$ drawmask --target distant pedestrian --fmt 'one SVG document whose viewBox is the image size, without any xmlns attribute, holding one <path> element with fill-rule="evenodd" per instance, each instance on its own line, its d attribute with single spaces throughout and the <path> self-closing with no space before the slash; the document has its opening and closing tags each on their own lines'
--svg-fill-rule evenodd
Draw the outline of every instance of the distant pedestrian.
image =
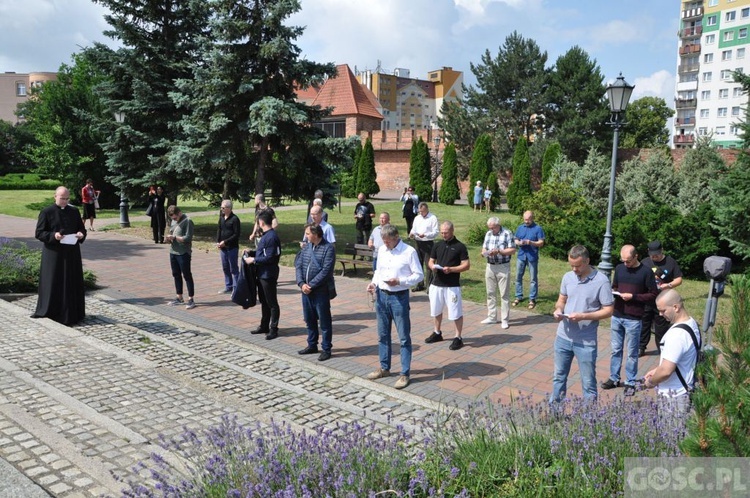
<svg viewBox="0 0 750 498">
<path fill-rule="evenodd" d="M 278 224 L 274 209 L 269 206 L 266 203 L 264 194 L 255 194 L 255 210 L 254 214 L 255 220 L 253 230 L 248 239 L 256 243 L 262 237 L 262 231 L 258 222 L 258 216 L 260 212 L 265 211 L 269 212 L 272 217 L 272 228 L 277 230 Z"/>
<path fill-rule="evenodd" d="M 192 247 L 192 241 L 194 233 L 194 223 L 177 206 L 172 205 L 167 208 L 167 213 L 171 221 L 169 232 L 165 237 L 165 242 L 170 243 L 170 264 L 175 286 L 176 298 L 167 304 L 171 306 L 184 305 L 189 310 L 195 308 L 194 295 L 194 282 L 191 269 Z M 183 277 L 187 290 L 189 299 L 186 303 L 183 298 Z"/>
<path fill-rule="evenodd" d="M 310 213 L 313 206 L 319 206 L 322 211 L 323 221 L 328 221 L 328 214 L 324 211 L 323 200 L 324 195 L 322 190 L 318 189 L 314 193 L 313 200 L 312 198 L 308 204 L 307 211 L 307 224 L 313 223 Z"/>
<path fill-rule="evenodd" d="M 317 361 L 326 361 L 331 357 L 332 343 L 332 326 L 330 284 L 333 279 L 333 272 L 335 261 L 335 249 L 323 238 L 323 231 L 317 224 L 306 225 L 305 233 L 308 243 L 300 252 L 299 256 L 295 260 L 295 268 L 296 282 L 302 293 L 301 295 L 303 314 L 307 329 L 307 347 L 299 351 L 300 355 L 314 354 L 318 353 L 318 339 L 322 332 L 321 346 L 322 350 Z"/>
<path fill-rule="evenodd" d="M 413 222 L 418 212 L 419 198 L 414 191 L 414 187 L 410 186 L 405 189 L 400 199 L 402 202 L 402 216 L 406 222 L 406 232 L 407 236 L 410 234 L 413 226 Z"/>
<path fill-rule="evenodd" d="M 364 193 L 359 193 L 358 198 L 358 204 L 356 205 L 354 210 L 355 226 L 357 234 L 355 243 L 365 245 L 369 239 L 370 233 L 372 229 L 372 221 L 375 216 L 375 209 L 372 203 L 368 201 Z"/>
<path fill-rule="evenodd" d="M 251 331 L 251 334 L 265 334 L 265 340 L 271 340 L 278 337 L 278 327 L 280 316 L 280 309 L 277 296 L 277 291 L 279 272 L 279 263 L 281 252 L 281 243 L 276 231 L 272 228 L 273 218 L 268 211 L 259 212 L 258 219 L 263 234 L 259 242 L 254 256 L 244 256 L 244 262 L 248 264 L 255 264 L 258 284 L 258 297 L 261 303 L 262 316 L 259 327 Z"/>
<path fill-rule="evenodd" d="M 377 321 L 378 339 L 379 369 L 365 376 L 371 380 L 390 376 L 392 351 L 391 330 L 394 323 L 399 337 L 401 366 L 400 375 L 394 387 L 400 389 L 407 387 L 410 381 L 410 369 L 412 350 L 409 293 L 409 287 L 423 280 L 423 271 L 414 248 L 401 240 L 397 228 L 392 225 L 384 225 L 381 230 L 384 244 L 379 250 L 378 266 L 373 275 L 372 281 L 367 285 L 367 292 L 375 294 L 375 308 Z"/>
<path fill-rule="evenodd" d="M 523 279 L 526 268 L 528 268 L 530 277 L 529 298 L 528 308 L 533 309 L 536 305 L 538 290 L 538 273 L 539 251 L 544 244 L 545 236 L 544 232 L 540 226 L 534 222 L 534 214 L 531 210 L 523 213 L 523 223 L 517 228 L 514 236 L 514 240 L 517 250 L 517 265 L 515 288 L 515 299 L 512 304 L 515 308 L 523 299 Z"/>
<path fill-rule="evenodd" d="M 323 231 L 325 239 L 331 244 L 335 244 L 336 240 L 334 227 L 322 219 L 324 213 L 321 207 L 316 205 L 311 208 L 310 213 L 311 223 L 315 224 L 320 226 Z M 302 246 L 307 242 L 303 234 Z"/>
<path fill-rule="evenodd" d="M 224 287 L 218 294 L 231 294 L 239 276 L 239 267 L 238 263 L 239 251 L 239 244 L 241 232 L 241 224 L 240 220 L 232 210 L 233 204 L 231 200 L 226 199 L 221 202 L 221 210 L 219 218 L 216 238 L 219 251 L 222 268 L 224 275 Z"/>
<path fill-rule="evenodd" d="M 492 196 L 493 192 L 491 190 L 488 184 L 487 188 L 485 188 L 483 196 L 484 196 L 484 203 L 488 214 L 490 213 L 492 206 L 491 207 L 492 201 Z"/>
<path fill-rule="evenodd" d="M 453 224 L 449 220 L 441 223 L 440 232 L 442 240 L 436 243 L 432 250 L 428 264 L 429 270 L 435 274 L 429 289 L 430 312 L 434 322 L 434 330 L 424 342 L 429 343 L 443 341 L 441 326 L 444 308 L 448 309 L 448 319 L 454 322 L 455 336 L 449 347 L 450 350 L 457 350 L 463 347 L 462 333 L 463 319 L 462 297 L 460 285 L 460 273 L 470 270 L 469 254 L 466 246 L 455 238 Z"/>
<path fill-rule="evenodd" d="M 66 187 L 60 186 L 55 191 L 55 203 L 43 209 L 39 214 L 34 237 L 43 243 L 39 279 L 37 306 L 32 318 L 46 317 L 65 325 L 74 325 L 85 318 L 85 290 L 80 245 L 85 241 L 87 233 L 79 211 L 69 204 L 70 194 Z"/>
<path fill-rule="evenodd" d="M 499 218 L 492 217 L 486 222 L 489 229 L 485 235 L 481 253 L 487 261 L 485 275 L 488 315 L 481 323 L 486 324 L 493 324 L 497 322 L 497 294 L 499 290 L 501 307 L 501 329 L 509 329 L 510 289 L 510 269 L 511 257 L 516 251 L 515 243 L 511 231 L 501 226 Z"/>
<path fill-rule="evenodd" d="M 100 191 L 94 189 L 93 182 L 90 178 L 86 180 L 86 184 L 82 187 L 81 194 L 81 200 L 83 207 L 83 220 L 89 219 L 90 225 L 90 230 L 95 231 L 93 224 L 94 220 L 96 217 L 96 205 L 98 202 L 98 198 Z"/>
<path fill-rule="evenodd" d="M 429 212 L 429 208 L 426 202 L 420 202 L 418 208 L 419 215 L 415 218 L 411 231 L 409 233 L 409 237 L 415 240 L 417 245 L 417 251 L 420 263 L 424 268 L 430 257 L 434 245 L 434 241 L 439 231 L 439 226 L 437 217 L 433 214 Z M 429 288 L 433 278 L 433 272 L 425 269 L 426 286 Z M 412 290 L 416 292 L 425 290 L 425 283 L 421 282 Z"/>
<path fill-rule="evenodd" d="M 382 212 L 379 217 L 379 225 L 372 231 L 368 241 L 368 245 L 373 251 L 373 270 L 377 269 L 377 259 L 379 248 L 383 245 L 382 234 L 382 229 L 385 225 L 390 224 L 390 216 L 388 212 Z"/>
<path fill-rule="evenodd" d="M 564 275 L 561 282 L 560 292 L 553 314 L 555 321 L 559 322 L 554 345 L 554 369 L 551 402 L 559 402 L 565 398 L 567 391 L 567 381 L 574 356 L 578 362 L 584 400 L 597 400 L 596 363 L 598 346 L 597 337 L 599 321 L 611 317 L 614 306 L 614 300 L 609 279 L 590 264 L 588 250 L 583 246 L 577 245 L 570 249 L 567 260 L 572 270 Z"/>
<path fill-rule="evenodd" d="M 154 243 L 163 244 L 166 225 L 165 207 L 166 197 L 161 186 L 154 187 L 152 186 L 149 191 L 149 199 L 148 197 L 151 213 L 151 219 L 150 223 L 152 230 Z"/>
<path fill-rule="evenodd" d="M 677 262 L 670 256 L 664 254 L 662 245 L 660 241 L 656 240 L 648 244 L 648 256 L 640 262 L 652 271 L 658 291 L 677 288 L 682 283 L 683 275 Z M 654 304 L 648 304 L 644 312 L 641 333 L 639 356 L 644 356 L 649 343 L 653 325 L 653 330 L 657 351 L 660 351 L 660 344 L 664 335 L 670 326 L 668 321 L 658 313 Z"/>
<path fill-rule="evenodd" d="M 481 181 L 477 181 L 475 186 L 473 190 L 473 200 L 474 212 L 478 211 L 481 212 L 483 206 L 484 192 Z"/>
</svg>

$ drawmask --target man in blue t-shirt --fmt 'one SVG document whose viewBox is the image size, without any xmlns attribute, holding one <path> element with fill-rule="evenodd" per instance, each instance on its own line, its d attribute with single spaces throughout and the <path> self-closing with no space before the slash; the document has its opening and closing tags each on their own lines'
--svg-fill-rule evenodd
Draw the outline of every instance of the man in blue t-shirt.
<svg viewBox="0 0 750 498">
<path fill-rule="evenodd" d="M 584 246 L 577 245 L 569 250 L 568 261 L 572 271 L 568 272 L 563 276 L 559 295 L 553 315 L 555 320 L 559 322 L 554 345 L 554 361 L 553 392 L 549 402 L 559 402 L 565 398 L 567 390 L 567 380 L 573 358 L 577 360 L 582 384 L 583 398 L 594 401 L 597 397 L 597 388 L 595 374 L 597 354 L 597 332 L 599 321 L 612 315 L 614 307 L 614 299 L 608 277 L 589 264 L 589 254 Z"/>
<path fill-rule="evenodd" d="M 523 223 L 517 229 L 514 236 L 514 239 L 517 250 L 517 266 L 515 288 L 515 299 L 512 304 L 515 308 L 523 300 L 523 279 L 526 267 L 529 268 L 530 277 L 529 300 L 528 308 L 533 309 L 536 303 L 538 288 L 538 275 L 537 275 L 539 255 L 539 250 L 544 244 L 545 237 L 544 232 L 540 226 L 534 222 L 534 213 L 531 211 L 526 211 L 523 216 Z"/>
</svg>

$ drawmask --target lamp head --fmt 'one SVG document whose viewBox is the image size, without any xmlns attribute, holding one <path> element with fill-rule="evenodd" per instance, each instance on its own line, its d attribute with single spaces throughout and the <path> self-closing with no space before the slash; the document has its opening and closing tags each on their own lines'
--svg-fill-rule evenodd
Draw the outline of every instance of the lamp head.
<svg viewBox="0 0 750 498">
<path fill-rule="evenodd" d="M 624 79 L 621 73 L 620 74 L 614 83 L 609 85 L 606 90 L 610 108 L 610 112 L 614 114 L 618 114 L 625 111 L 634 89 L 634 85 L 629 85 Z"/>
</svg>

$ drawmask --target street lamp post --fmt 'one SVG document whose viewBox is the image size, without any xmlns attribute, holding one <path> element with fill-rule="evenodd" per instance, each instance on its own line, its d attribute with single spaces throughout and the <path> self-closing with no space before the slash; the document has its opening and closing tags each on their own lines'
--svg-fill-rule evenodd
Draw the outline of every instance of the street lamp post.
<svg viewBox="0 0 750 498">
<path fill-rule="evenodd" d="M 607 93 L 611 115 L 611 119 L 609 123 L 614 129 L 614 133 L 611 166 L 606 228 L 602 250 L 601 261 L 597 268 L 609 277 L 611 274 L 613 267 L 611 260 L 612 242 L 613 237 L 611 231 L 615 190 L 617 155 L 620 129 L 626 124 L 624 120 L 624 113 L 630 99 L 634 86 L 628 84 L 620 72 L 620 74 L 615 82 L 607 87 Z"/>
<path fill-rule="evenodd" d="M 432 197 L 432 202 L 437 203 L 438 201 L 438 195 L 437 178 L 439 173 L 438 170 L 438 159 L 439 145 L 441 140 L 440 136 L 436 133 L 433 140 L 435 147 L 435 160 L 434 181 Z"/>
<path fill-rule="evenodd" d="M 120 194 L 120 202 L 119 206 L 120 214 L 120 224 L 121 228 L 125 228 L 130 227 L 129 217 L 128 213 L 129 207 L 129 203 L 125 193 L 124 185 L 122 184 Z M 116 112 L 114 115 L 116 122 L 123 124 L 125 117 L 124 113 L 120 112 Z"/>
</svg>

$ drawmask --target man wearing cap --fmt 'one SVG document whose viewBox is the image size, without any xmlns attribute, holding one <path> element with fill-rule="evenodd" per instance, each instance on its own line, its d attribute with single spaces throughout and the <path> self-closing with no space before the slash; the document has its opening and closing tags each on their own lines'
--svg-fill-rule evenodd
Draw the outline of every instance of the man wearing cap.
<svg viewBox="0 0 750 498">
<path fill-rule="evenodd" d="M 682 272 L 676 261 L 671 257 L 663 253 L 661 241 L 655 240 L 648 244 L 648 251 L 649 257 L 643 259 L 641 263 L 653 272 L 658 291 L 675 288 L 682 284 Z M 653 325 L 657 351 L 660 351 L 662 338 L 670 326 L 669 322 L 658 313 L 654 304 L 650 304 L 645 307 L 642 323 L 639 356 L 643 356 L 650 340 L 651 329 Z"/>
</svg>

